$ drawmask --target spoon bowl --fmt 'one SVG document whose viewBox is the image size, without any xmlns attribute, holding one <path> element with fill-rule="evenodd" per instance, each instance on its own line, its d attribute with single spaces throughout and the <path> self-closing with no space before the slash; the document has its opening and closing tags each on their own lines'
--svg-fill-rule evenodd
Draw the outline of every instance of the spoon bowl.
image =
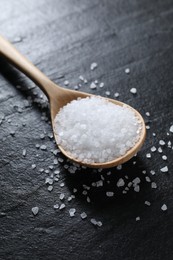
<svg viewBox="0 0 173 260">
<path fill-rule="evenodd" d="M 58 144 L 58 137 L 55 131 L 54 121 L 55 117 L 61 108 L 73 100 L 80 98 L 84 98 L 93 96 L 92 94 L 76 91 L 66 89 L 62 88 L 54 83 L 45 75 L 28 60 L 21 54 L 16 50 L 14 46 L 1 36 L 0 37 L 0 55 L 4 56 L 11 63 L 26 75 L 33 81 L 41 88 L 48 98 L 50 103 L 50 108 L 51 120 L 55 139 L 57 144 Z M 130 106 L 122 102 L 115 100 L 105 98 L 109 101 L 116 105 L 123 106 L 125 105 L 134 112 L 137 118 L 141 124 L 141 129 L 140 136 L 138 140 L 132 148 L 127 151 L 124 155 L 119 157 L 114 160 L 102 163 L 85 163 L 74 158 L 60 145 L 58 146 L 61 152 L 67 157 L 74 162 L 88 167 L 97 168 L 108 168 L 116 166 L 121 164 L 127 161 L 133 157 L 139 150 L 142 146 L 145 140 L 146 134 L 146 129 L 144 121 L 142 117 L 139 112 Z"/>
</svg>

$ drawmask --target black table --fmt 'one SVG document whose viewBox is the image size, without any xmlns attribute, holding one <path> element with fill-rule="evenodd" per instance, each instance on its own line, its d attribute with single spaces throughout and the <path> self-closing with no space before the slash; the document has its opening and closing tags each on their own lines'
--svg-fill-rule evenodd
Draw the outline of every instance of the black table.
<svg viewBox="0 0 173 260">
<path fill-rule="evenodd" d="M 61 154 L 57 153 L 51 129 L 48 101 L 41 91 L 27 78 L 0 57 L 0 221 L 0 260 L 47 259 L 75 259 L 86 260 L 90 259 L 125 260 L 130 259 L 165 260 L 172 259 L 173 245 L 173 154 L 172 146 L 173 134 L 169 131 L 173 121 L 173 0 L 158 1 L 154 0 L 128 1 L 124 0 L 108 0 L 80 1 L 75 0 L 53 1 L 34 0 L 28 1 L 0 1 L 0 32 L 9 40 L 41 70 L 52 80 L 62 86 L 72 89 L 79 85 L 79 90 L 113 98 L 115 93 L 119 93 L 118 100 L 125 102 L 139 110 L 145 119 L 147 127 L 147 140 L 138 155 L 118 169 L 114 168 L 100 172 L 90 169 L 77 170 L 75 174 L 68 172 L 71 165 Z M 97 89 L 90 89 L 90 83 L 96 80 L 98 81 Z M 65 209 L 55 209 L 53 205 L 65 203 Z M 70 217 L 69 212 L 70 208 L 76 208 L 75 217 Z M 78 78 L 81 74 L 89 81 L 86 85 Z M 32 211 L 33 207 L 39 207 L 39 212 L 35 217 Z M 94 61 L 99 65 L 91 72 L 90 66 Z M 49 185 L 44 182 L 47 177 L 50 184 L 55 176 L 53 185 Z M 136 95 L 130 92 L 131 87 L 137 89 Z M 82 219 L 80 215 L 84 211 L 88 218 Z M 117 183 L 120 178 L 123 186 L 117 188 Z M 159 140 L 164 140 L 166 145 L 160 145 Z M 109 191 L 114 193 L 112 197 L 107 196 Z M 104 82 L 104 88 L 99 87 L 100 82 Z M 161 171 L 167 165 L 168 172 Z M 167 156 L 167 160 L 162 159 L 163 154 Z M 65 86 L 64 81 L 69 81 L 69 85 Z M 153 146 L 158 150 L 151 152 Z M 130 73 L 124 72 L 129 67 Z"/>
</svg>

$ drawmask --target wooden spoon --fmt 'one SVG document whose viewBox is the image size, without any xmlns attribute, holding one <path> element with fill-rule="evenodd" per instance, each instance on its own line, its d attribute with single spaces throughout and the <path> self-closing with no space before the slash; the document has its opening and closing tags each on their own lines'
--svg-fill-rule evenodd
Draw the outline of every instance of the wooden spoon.
<svg viewBox="0 0 173 260">
<path fill-rule="evenodd" d="M 79 98 L 83 98 L 90 97 L 91 94 L 70 90 L 64 89 L 54 83 L 38 69 L 28 60 L 16 50 L 14 46 L 1 36 L 0 37 L 0 54 L 6 58 L 11 63 L 21 71 L 25 74 L 41 88 L 48 98 L 50 103 L 50 109 L 52 125 L 55 139 L 57 143 L 57 135 L 55 132 L 54 119 L 59 110 L 68 103 L 75 99 Z M 144 121 L 141 115 L 133 107 L 127 106 L 134 111 L 136 116 L 140 120 L 142 128 L 139 140 L 135 145 L 122 156 L 114 160 L 103 163 L 95 163 L 87 164 L 89 163 L 84 163 L 74 158 L 66 151 L 59 145 L 59 148 L 63 154 L 74 162 L 84 165 L 88 167 L 99 168 L 107 168 L 119 165 L 129 160 L 136 154 L 143 144 L 145 139 L 146 134 L 146 130 Z M 111 102 L 122 107 L 124 103 L 112 99 L 107 99 Z"/>
</svg>

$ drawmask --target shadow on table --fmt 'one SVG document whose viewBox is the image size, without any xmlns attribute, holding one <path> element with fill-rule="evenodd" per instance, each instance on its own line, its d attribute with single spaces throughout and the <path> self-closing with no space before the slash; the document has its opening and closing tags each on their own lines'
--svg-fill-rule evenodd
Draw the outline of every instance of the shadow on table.
<svg viewBox="0 0 173 260">
<path fill-rule="evenodd" d="M 50 118 L 47 98 L 41 90 L 28 78 L 23 74 L 22 74 L 16 69 L 12 66 L 2 57 L 0 57 L 0 73 L 5 79 L 11 85 L 26 99 L 30 101 L 30 102 L 34 107 L 34 109 L 38 109 L 45 112 L 48 117 Z"/>
</svg>

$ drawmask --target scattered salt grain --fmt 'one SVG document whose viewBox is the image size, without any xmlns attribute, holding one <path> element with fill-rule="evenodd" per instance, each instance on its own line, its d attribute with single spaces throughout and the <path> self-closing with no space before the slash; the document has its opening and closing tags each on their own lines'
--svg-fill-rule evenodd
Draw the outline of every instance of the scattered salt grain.
<svg viewBox="0 0 173 260">
<path fill-rule="evenodd" d="M 70 217 L 74 217 L 75 215 L 76 209 L 75 208 L 71 208 L 70 210 L 69 208 L 69 213 Z"/>
<path fill-rule="evenodd" d="M 37 207 L 33 207 L 32 210 L 33 215 L 36 216 L 38 213 L 39 212 L 39 208 Z"/>
<path fill-rule="evenodd" d="M 64 183 L 60 183 L 60 187 L 64 187 L 66 185 Z"/>
<path fill-rule="evenodd" d="M 166 211 L 167 209 L 167 205 L 165 204 L 163 204 L 161 208 L 162 211 Z"/>
<path fill-rule="evenodd" d="M 108 96 L 110 96 L 110 91 L 106 91 L 105 94 Z"/>
<path fill-rule="evenodd" d="M 92 89 L 96 89 L 97 87 L 95 83 L 93 81 L 90 85 L 91 90 Z"/>
<path fill-rule="evenodd" d="M 160 139 L 159 144 L 163 146 L 164 144 L 165 146 L 165 141 L 161 140 Z"/>
<path fill-rule="evenodd" d="M 153 175 L 155 175 L 155 172 L 156 171 L 152 170 L 149 172 Z"/>
<path fill-rule="evenodd" d="M 155 146 L 151 147 L 151 152 L 155 152 L 157 150 Z"/>
<path fill-rule="evenodd" d="M 68 86 L 69 85 L 69 81 L 67 80 L 65 80 L 64 83 L 65 86 Z"/>
<path fill-rule="evenodd" d="M 125 183 L 123 179 L 121 178 L 120 178 L 117 183 L 117 187 L 121 187 L 125 185 Z"/>
<path fill-rule="evenodd" d="M 168 172 L 168 167 L 166 166 L 160 169 L 160 171 L 164 173 L 167 172 Z"/>
<path fill-rule="evenodd" d="M 151 158 L 151 154 L 149 153 L 147 153 L 146 155 L 146 159 L 147 157 L 148 159 Z"/>
<path fill-rule="evenodd" d="M 151 188 L 156 189 L 157 188 L 157 184 L 154 182 L 151 183 Z"/>
<path fill-rule="evenodd" d="M 134 188 L 135 193 L 136 192 L 139 192 L 140 190 L 140 186 L 138 185 L 137 184 Z"/>
<path fill-rule="evenodd" d="M 51 185 L 49 185 L 47 189 L 48 189 L 49 193 L 50 192 L 53 190 L 53 186 Z"/>
<path fill-rule="evenodd" d="M 55 204 L 53 207 L 54 209 L 58 209 L 59 208 L 59 204 Z"/>
<path fill-rule="evenodd" d="M 97 63 L 93 62 L 90 66 L 90 68 L 92 71 L 97 68 L 98 64 L 97 66 Z"/>
<path fill-rule="evenodd" d="M 23 150 L 22 154 L 24 158 L 26 155 L 26 149 L 23 149 Z"/>
<path fill-rule="evenodd" d="M 104 99 L 99 97 L 92 97 L 72 101 L 72 102 L 63 107 L 57 115 L 54 122 L 55 124 L 55 131 L 58 137 L 58 142 L 72 157 L 84 162 L 88 163 L 101 162 L 99 163 L 110 161 L 125 154 L 138 140 L 141 126 L 132 110 L 125 106 L 122 107 L 111 103 Z"/>
<path fill-rule="evenodd" d="M 163 151 L 161 147 L 159 147 L 158 150 L 159 153 L 162 153 Z"/>
<path fill-rule="evenodd" d="M 143 202 L 146 204 L 144 205 L 150 206 L 152 204 L 148 201 Z"/>
<path fill-rule="evenodd" d="M 89 204 L 91 201 L 89 197 L 88 198 L 88 195 L 86 199 Z"/>
<path fill-rule="evenodd" d="M 81 75 L 80 74 L 79 79 L 82 81 L 84 81 L 84 77 Z"/>
<path fill-rule="evenodd" d="M 165 155 L 163 155 L 162 158 L 163 160 L 167 160 L 167 156 Z"/>
<path fill-rule="evenodd" d="M 82 219 L 83 219 L 87 218 L 87 214 L 84 212 L 83 211 L 80 215 Z"/>
<path fill-rule="evenodd" d="M 119 97 L 119 93 L 117 92 L 115 93 L 114 94 L 115 99 L 116 98 Z"/>
<path fill-rule="evenodd" d="M 90 221 L 93 225 L 97 225 L 97 223 L 96 219 L 92 218 Z"/>
<path fill-rule="evenodd" d="M 36 164 L 32 164 L 31 168 L 34 169 L 36 168 Z"/>
<path fill-rule="evenodd" d="M 130 69 L 128 68 L 126 68 L 125 71 L 126 74 L 129 74 L 130 73 Z"/>
<path fill-rule="evenodd" d="M 150 116 L 150 113 L 148 112 L 146 112 L 146 116 Z"/>
<path fill-rule="evenodd" d="M 47 148 L 47 146 L 45 145 L 41 145 L 40 148 L 42 150 L 46 150 Z"/>
<path fill-rule="evenodd" d="M 137 93 L 137 89 L 135 88 L 131 88 L 130 91 L 132 94 L 136 94 Z"/>
<path fill-rule="evenodd" d="M 138 217 L 140 216 L 136 217 L 136 221 L 140 221 L 140 217 Z"/>
<path fill-rule="evenodd" d="M 114 192 L 112 192 L 108 191 L 107 193 L 106 191 L 106 196 L 109 197 L 113 197 L 114 196 Z"/>
<path fill-rule="evenodd" d="M 65 198 L 65 194 L 63 193 L 61 193 L 59 197 L 60 200 L 63 200 Z"/>
<path fill-rule="evenodd" d="M 99 85 L 100 88 L 103 88 L 104 87 L 104 83 L 102 81 Z"/>
<path fill-rule="evenodd" d="M 173 132 L 173 126 L 172 124 L 169 130 L 172 134 Z"/>
<path fill-rule="evenodd" d="M 151 182 L 151 180 L 147 175 L 145 178 L 146 182 Z"/>
<path fill-rule="evenodd" d="M 59 208 L 61 210 L 65 208 L 66 207 L 64 203 L 62 203 Z"/>
</svg>

